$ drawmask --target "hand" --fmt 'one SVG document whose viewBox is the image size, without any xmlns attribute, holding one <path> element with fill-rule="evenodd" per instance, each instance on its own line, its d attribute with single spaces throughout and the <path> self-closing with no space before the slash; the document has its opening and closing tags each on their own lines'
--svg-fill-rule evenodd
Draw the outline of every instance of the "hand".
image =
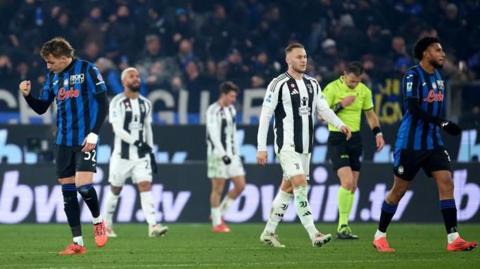
<svg viewBox="0 0 480 269">
<path fill-rule="evenodd" d="M 344 126 L 341 127 L 340 130 L 342 133 L 346 135 L 346 140 L 349 140 L 351 138 L 352 134 L 350 128 L 344 125 Z"/>
<path fill-rule="evenodd" d="M 98 141 L 98 135 L 94 133 L 90 132 L 85 138 L 82 144 L 83 145 L 82 152 L 89 152 L 93 150 L 95 148 Z"/>
<path fill-rule="evenodd" d="M 453 122 L 449 121 L 445 121 L 440 124 L 441 128 L 446 132 L 451 135 L 456 136 L 460 134 L 461 134 L 462 130 L 458 125 Z"/>
<path fill-rule="evenodd" d="M 266 162 L 267 164 L 268 155 L 267 151 L 257 151 L 257 155 L 256 156 L 257 160 L 257 164 L 262 165 L 260 166 L 265 166 Z"/>
<path fill-rule="evenodd" d="M 223 160 L 224 164 L 229 165 L 231 162 L 230 156 L 229 158 L 227 155 L 225 155 L 222 157 L 222 162 Z"/>
<path fill-rule="evenodd" d="M 379 134 L 377 135 L 376 136 L 376 145 L 377 151 L 379 151 L 383 149 L 385 142 L 383 136 L 384 135 Z"/>
<path fill-rule="evenodd" d="M 27 80 L 23 80 L 19 85 L 19 89 L 22 93 L 24 96 L 28 96 L 30 94 L 31 88 L 31 81 Z"/>
<path fill-rule="evenodd" d="M 141 154 L 149 154 L 152 150 L 152 149 L 148 144 L 143 142 L 139 140 L 138 140 L 134 142 L 134 144 L 138 149 L 138 153 Z"/>
<path fill-rule="evenodd" d="M 354 102 L 356 98 L 357 97 L 353 95 L 351 96 L 347 96 L 343 98 L 341 102 L 340 102 L 343 108 L 347 107 L 348 106 Z"/>
</svg>

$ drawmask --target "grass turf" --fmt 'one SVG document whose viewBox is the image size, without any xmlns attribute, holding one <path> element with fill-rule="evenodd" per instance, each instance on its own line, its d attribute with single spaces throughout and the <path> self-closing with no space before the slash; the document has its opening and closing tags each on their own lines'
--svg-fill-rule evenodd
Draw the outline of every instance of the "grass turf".
<svg viewBox="0 0 480 269">
<path fill-rule="evenodd" d="M 147 225 L 135 224 L 120 224 L 115 226 L 115 230 L 119 237 L 111 239 L 105 247 L 100 249 L 95 246 L 90 225 L 83 225 L 84 237 L 87 248 L 87 255 L 65 257 L 57 256 L 57 252 L 70 242 L 68 225 L 33 225 L 29 224 L 13 225 L 0 225 L 0 268 L 7 268 L 348 268 L 477 268 L 480 263 L 479 251 L 450 253 L 445 250 L 446 239 L 443 224 L 402 224 L 394 223 L 389 230 L 389 241 L 392 247 L 397 248 L 397 253 L 378 253 L 371 247 L 371 239 L 376 228 L 376 224 L 352 224 L 353 231 L 360 236 L 360 240 L 352 241 L 334 240 L 320 249 L 312 247 L 302 226 L 298 224 L 280 224 L 278 230 L 281 242 L 286 245 L 286 249 L 275 249 L 262 245 L 259 241 L 259 235 L 263 228 L 263 224 L 244 224 L 230 225 L 232 232 L 228 234 L 212 234 L 208 224 L 169 224 L 170 229 L 166 237 L 158 238 L 147 238 Z M 460 226 L 462 236 L 468 240 L 477 240 L 480 234 L 480 226 L 476 224 L 464 224 Z M 321 231 L 334 233 L 335 224 L 317 224 Z"/>
</svg>

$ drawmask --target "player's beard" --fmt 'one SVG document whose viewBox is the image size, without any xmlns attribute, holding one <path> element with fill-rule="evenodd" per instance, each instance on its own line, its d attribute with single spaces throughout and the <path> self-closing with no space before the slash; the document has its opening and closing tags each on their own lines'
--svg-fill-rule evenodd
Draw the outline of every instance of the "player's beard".
<svg viewBox="0 0 480 269">
<path fill-rule="evenodd" d="M 140 90 L 140 84 L 134 85 L 135 84 L 131 84 L 129 87 L 130 91 L 135 92 L 139 92 Z"/>
<path fill-rule="evenodd" d="M 434 68 L 439 69 L 443 68 L 443 63 L 439 63 L 438 61 L 432 60 L 431 59 L 430 63 Z"/>
</svg>

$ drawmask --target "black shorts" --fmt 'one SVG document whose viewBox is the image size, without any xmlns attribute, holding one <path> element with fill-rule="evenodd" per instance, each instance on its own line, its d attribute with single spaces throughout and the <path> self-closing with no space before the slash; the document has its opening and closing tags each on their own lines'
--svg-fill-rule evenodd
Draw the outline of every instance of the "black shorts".
<svg viewBox="0 0 480 269">
<path fill-rule="evenodd" d="M 418 171 L 422 168 L 428 177 L 432 177 L 432 172 L 444 170 L 451 171 L 451 163 L 449 153 L 443 148 L 437 148 L 439 149 L 427 150 L 406 150 L 396 149 L 394 152 L 394 174 L 398 177 L 407 181 L 412 181 Z"/>
<path fill-rule="evenodd" d="M 346 137 L 343 133 L 337 132 L 330 132 L 328 140 L 328 151 L 331 162 L 334 170 L 337 171 L 339 168 L 348 166 L 354 171 L 360 171 L 361 165 L 360 158 L 362 154 L 362 142 L 361 137 L 359 132 L 353 132 L 351 139 L 347 141 Z"/>
<path fill-rule="evenodd" d="M 96 172 L 96 148 L 89 152 L 81 152 L 82 146 L 70 146 L 56 145 L 55 150 L 56 171 L 58 178 L 64 178 L 74 176 L 77 171 L 81 171 Z"/>
</svg>

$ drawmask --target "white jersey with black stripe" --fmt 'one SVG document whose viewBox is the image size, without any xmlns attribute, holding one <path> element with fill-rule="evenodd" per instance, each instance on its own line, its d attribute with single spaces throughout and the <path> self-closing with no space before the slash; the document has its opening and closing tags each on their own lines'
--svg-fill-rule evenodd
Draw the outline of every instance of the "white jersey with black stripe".
<svg viewBox="0 0 480 269">
<path fill-rule="evenodd" d="M 153 147 L 153 139 L 151 123 L 152 121 L 152 105 L 150 101 L 139 94 L 139 98 L 132 99 L 127 97 L 124 93 L 120 93 L 113 98 L 109 106 L 109 121 L 112 125 L 114 133 L 114 146 L 112 156 L 119 156 L 123 159 L 136 159 L 146 157 L 144 156 L 140 156 L 139 157 L 137 147 L 133 144 L 138 140 L 146 143 Z"/>
<path fill-rule="evenodd" d="M 220 157 L 226 155 L 233 156 L 238 154 L 236 143 L 236 111 L 233 105 L 222 107 L 217 101 L 209 106 L 206 112 L 206 126 L 207 148 L 207 153 L 209 156 L 213 154 Z"/>
<path fill-rule="evenodd" d="M 266 134 L 268 131 L 268 122 L 265 122 L 265 116 L 273 112 L 274 118 L 274 135 L 275 139 L 274 143 L 277 154 L 283 147 L 289 147 L 299 153 L 311 153 L 313 142 L 313 128 L 315 121 L 315 115 L 318 113 L 323 118 L 335 126 L 342 127 L 343 123 L 328 106 L 325 100 L 318 82 L 312 77 L 305 75 L 299 80 L 295 79 L 287 73 L 284 73 L 273 79 L 268 86 L 263 103 L 262 114 L 260 121 L 258 137 L 258 150 L 266 150 Z M 270 120 L 271 114 L 267 120 Z"/>
</svg>

